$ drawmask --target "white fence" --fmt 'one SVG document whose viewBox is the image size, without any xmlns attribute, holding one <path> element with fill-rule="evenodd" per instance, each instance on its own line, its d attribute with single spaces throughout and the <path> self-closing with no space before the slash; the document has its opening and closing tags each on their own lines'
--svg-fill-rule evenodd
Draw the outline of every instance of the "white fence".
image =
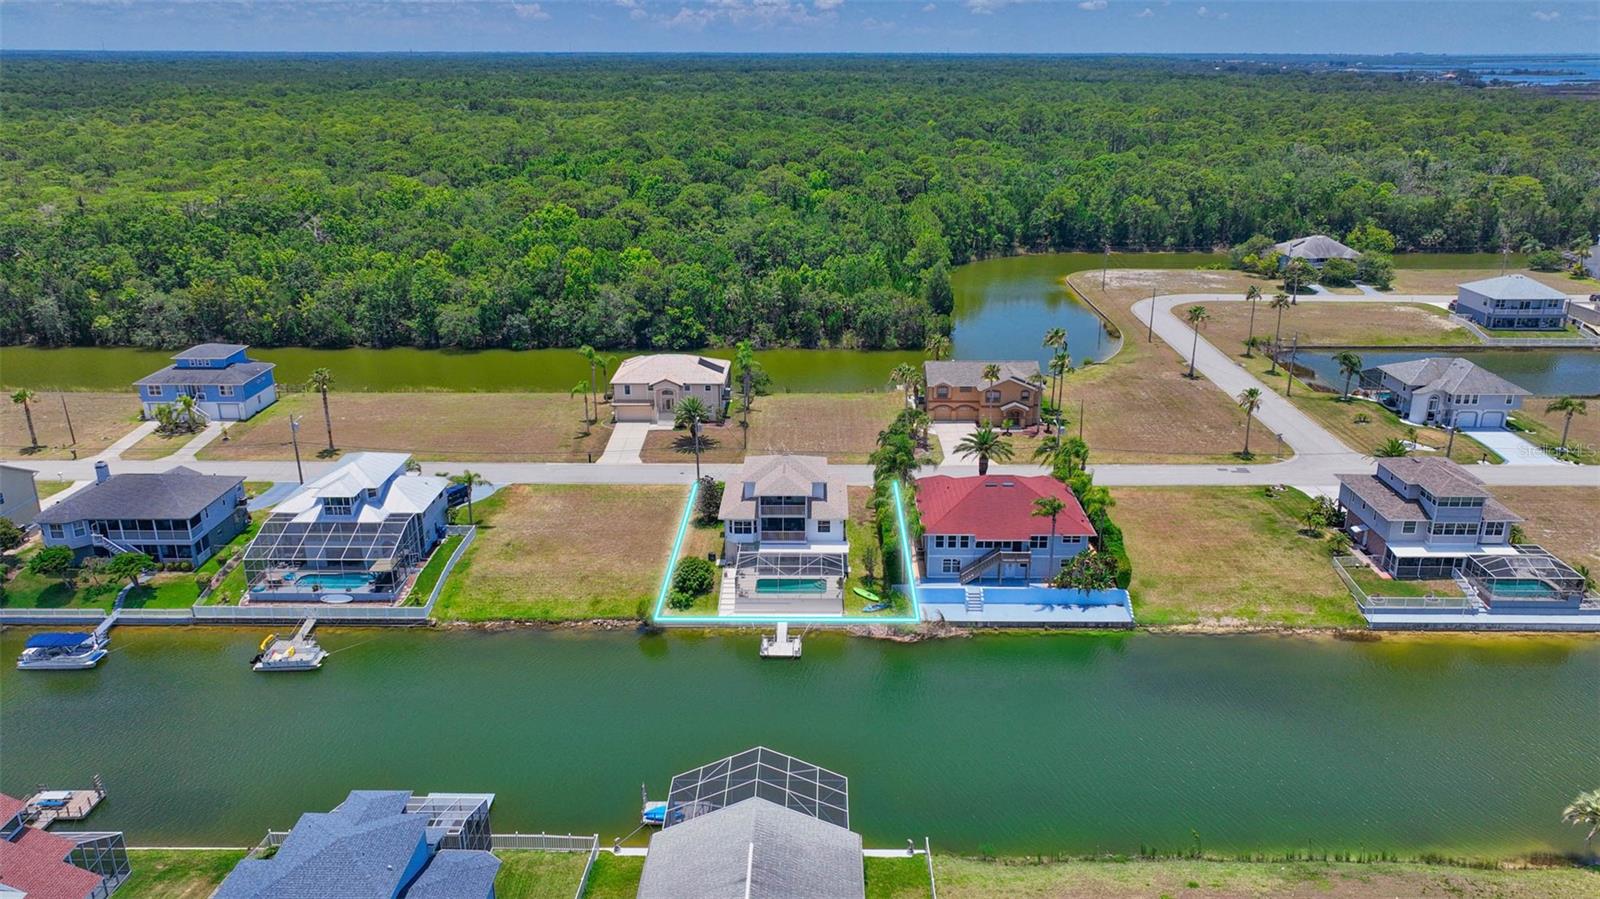
<svg viewBox="0 0 1600 899">
<path fill-rule="evenodd" d="M 1334 569 L 1355 600 L 1360 610 L 1464 612 L 1476 610 L 1475 599 L 1465 595 L 1388 596 L 1367 594 L 1351 577 L 1347 568 L 1366 568 L 1365 563 L 1353 556 L 1336 556 L 1332 561 Z"/>
<path fill-rule="evenodd" d="M 1490 334 L 1469 317 L 1452 313 L 1450 317 L 1453 322 L 1466 328 L 1477 336 L 1485 346 L 1512 348 L 1585 348 L 1600 347 L 1600 338 L 1581 333 L 1570 337 L 1506 337 Z"/>
</svg>

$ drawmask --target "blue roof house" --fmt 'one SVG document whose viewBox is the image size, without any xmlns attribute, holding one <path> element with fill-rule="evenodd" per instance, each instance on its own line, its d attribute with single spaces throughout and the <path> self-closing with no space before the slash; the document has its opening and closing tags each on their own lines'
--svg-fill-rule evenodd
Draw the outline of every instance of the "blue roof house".
<svg viewBox="0 0 1600 899">
<path fill-rule="evenodd" d="M 406 791 L 354 791 L 330 813 L 304 813 L 271 857 L 242 859 L 213 895 L 213 899 L 310 899 L 321 896 L 345 899 L 494 899 L 494 882 L 500 862 L 489 850 L 489 811 L 493 794 L 431 794 L 417 797 Z"/>
<path fill-rule="evenodd" d="M 175 363 L 135 382 L 146 418 L 155 417 L 157 407 L 173 403 L 181 395 L 193 395 L 206 419 L 217 421 L 240 421 L 248 419 L 277 400 L 277 392 L 273 374 L 274 364 L 249 360 L 245 345 L 206 343 L 194 346 L 171 357 Z"/>
</svg>

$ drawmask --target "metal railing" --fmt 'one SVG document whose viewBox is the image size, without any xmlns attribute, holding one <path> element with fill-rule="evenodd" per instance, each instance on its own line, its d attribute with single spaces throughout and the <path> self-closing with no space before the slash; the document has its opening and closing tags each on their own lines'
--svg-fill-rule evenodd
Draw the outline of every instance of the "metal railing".
<svg viewBox="0 0 1600 899">
<path fill-rule="evenodd" d="M 547 833 L 525 834 L 521 833 L 501 834 L 491 834 L 491 849 L 496 851 L 505 850 L 524 850 L 558 852 L 590 852 L 600 845 L 598 835 L 551 834 Z"/>
<path fill-rule="evenodd" d="M 1493 335 L 1469 317 L 1454 312 L 1450 317 L 1453 322 L 1469 330 L 1486 346 L 1511 347 L 1579 348 L 1600 347 L 1600 337 L 1581 334 L 1565 337 L 1506 337 Z"/>
<path fill-rule="evenodd" d="M 806 531 L 764 531 L 760 531 L 760 540 L 767 542 L 806 542 Z"/>
<path fill-rule="evenodd" d="M 1375 595 L 1368 594 L 1355 581 L 1348 572 L 1349 567 L 1366 567 L 1364 562 L 1353 556 L 1346 555 L 1333 557 L 1332 563 L 1335 571 L 1355 600 L 1360 610 L 1399 611 L 1474 611 L 1478 607 L 1471 596 L 1442 596 L 1431 594 L 1422 597 Z"/>
</svg>

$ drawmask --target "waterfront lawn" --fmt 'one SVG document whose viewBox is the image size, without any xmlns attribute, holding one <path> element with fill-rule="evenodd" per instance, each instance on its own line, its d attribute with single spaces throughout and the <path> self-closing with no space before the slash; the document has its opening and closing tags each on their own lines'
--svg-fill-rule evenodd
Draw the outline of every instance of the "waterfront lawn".
<svg viewBox="0 0 1600 899">
<path fill-rule="evenodd" d="M 1131 312 L 1132 303 L 1150 298 L 1151 293 L 1243 293 L 1252 282 L 1270 294 L 1270 283 L 1238 272 L 1183 270 L 1121 270 L 1109 272 L 1107 289 L 1100 289 L 1100 273 L 1080 272 L 1067 278 L 1067 285 L 1096 304 L 1122 333 L 1122 348 L 1104 364 L 1084 366 L 1066 379 L 1064 398 L 1068 430 L 1076 434 L 1080 400 L 1084 408 L 1083 430 L 1095 463 L 1239 463 L 1236 454 L 1242 446 L 1244 418 L 1232 399 L 1204 379 L 1188 380 L 1186 362 L 1160 338 L 1146 344 L 1146 325 Z M 1257 444 L 1255 462 L 1270 462 L 1277 443 L 1269 438 Z M 1027 461 L 1031 446 L 1014 441 L 1018 461 Z M 1042 335 L 1028 335 L 1026 346 L 1036 346 Z"/>
<path fill-rule="evenodd" d="M 31 404 L 34 426 L 41 448 L 29 450 L 28 432 L 22 407 L 8 400 L 14 388 L 0 388 L 6 395 L 6 402 L 0 402 L 0 456 L 34 460 L 71 459 L 75 449 L 79 458 L 86 458 L 104 450 L 138 425 L 140 406 L 133 391 L 111 393 L 65 393 L 67 407 L 77 444 L 68 445 L 71 439 L 62 408 L 62 393 L 41 392 Z"/>
<path fill-rule="evenodd" d="M 935 855 L 934 864 L 940 899 L 1120 899 L 1124 897 L 1198 897 L 1315 896 L 1330 899 L 1389 899 L 1396 896 L 1494 897 L 1501 899 L 1568 899 L 1593 896 L 1600 887 L 1600 872 L 1573 867 L 1513 870 L 1485 869 L 1396 862 L 1245 862 L 1197 860 L 1130 861 L 1108 860 L 1041 862 L 1030 860 L 983 860 Z"/>
<path fill-rule="evenodd" d="M 877 437 L 905 404 L 904 394 L 897 391 L 850 394 L 779 393 L 754 398 L 750 414 L 748 454 L 757 455 L 783 452 L 806 455 L 821 455 L 836 463 L 865 463 L 875 447 Z M 746 452 L 736 397 L 727 422 L 705 428 L 701 454 L 703 463 L 730 463 L 744 460 Z M 694 460 L 686 431 L 659 430 L 648 433 L 641 455 L 642 461 L 667 463 Z"/>
<path fill-rule="evenodd" d="M 207 899 L 232 869 L 246 854 L 245 850 L 189 850 L 136 849 L 127 851 L 132 873 L 116 892 L 117 899 Z"/>
<path fill-rule="evenodd" d="M 584 899 L 634 899 L 638 890 L 645 858 L 637 856 L 616 856 L 603 850 L 596 858 L 584 895 Z"/>
<path fill-rule="evenodd" d="M 1314 627 L 1358 627 L 1363 623 L 1347 590 L 1332 568 L 1327 540 L 1300 534 L 1300 518 L 1311 502 L 1309 497 L 1291 488 L 1270 499 L 1261 487 L 1113 488 L 1114 517 L 1123 531 L 1134 574 L 1130 588 L 1136 620 L 1145 625 L 1235 625 Z"/>
<path fill-rule="evenodd" d="M 672 546 L 686 494 L 684 487 L 655 485 L 520 485 L 506 487 L 478 504 L 479 534 L 445 585 L 434 615 L 445 620 L 576 620 L 602 618 L 633 618 L 654 602 L 661 574 Z"/>
<path fill-rule="evenodd" d="M 588 858 L 587 853 L 515 850 L 495 852 L 501 863 L 495 882 L 496 899 L 571 899 L 580 881 Z"/>
<path fill-rule="evenodd" d="M 871 613 L 861 611 L 869 601 L 853 593 L 853 588 L 862 587 L 886 599 L 891 597 L 884 582 L 893 583 L 902 579 L 894 572 L 886 572 L 881 556 L 875 567 L 876 578 L 870 581 L 865 576 L 866 568 L 864 554 L 868 547 L 877 548 L 874 511 L 871 507 L 873 489 L 865 486 L 852 486 L 848 488 L 850 516 L 846 524 L 850 550 L 850 574 L 845 586 L 844 607 L 846 615 L 866 619 L 910 615 L 909 600 L 901 596 L 899 606 Z"/>
<path fill-rule="evenodd" d="M 1284 310 L 1282 338 L 1286 343 L 1298 331 L 1301 346 L 1461 346 L 1481 343 L 1476 336 L 1450 318 L 1448 311 L 1433 305 L 1401 303 L 1345 303 L 1305 302 Z M 1203 336 L 1224 353 L 1241 356 L 1249 332 L 1250 304 L 1244 302 L 1210 303 L 1211 320 L 1203 327 Z M 1255 312 L 1254 333 L 1256 337 L 1273 338 L 1277 313 L 1268 306 L 1273 292 L 1264 290 Z"/>
<path fill-rule="evenodd" d="M 1392 293 L 1448 296 L 1455 298 L 1459 284 L 1501 276 L 1502 272 L 1497 267 L 1489 269 L 1423 269 L 1405 268 L 1397 269 L 1392 287 Z M 1507 274 L 1523 274 L 1546 285 L 1569 294 L 1590 293 L 1600 289 L 1600 283 L 1592 279 L 1575 279 L 1563 272 L 1537 272 L 1524 268 L 1508 270 Z"/>
<path fill-rule="evenodd" d="M 704 558 L 712 554 L 720 555 L 722 548 L 721 522 L 708 525 L 700 525 L 691 517 L 677 560 L 695 557 Z M 664 605 L 662 609 L 663 616 L 679 615 L 710 616 L 717 615 L 723 569 L 719 566 L 716 571 L 711 589 L 706 594 L 696 597 L 693 605 L 686 609 L 674 609 Z M 652 609 L 655 594 L 651 592 Z"/>
<path fill-rule="evenodd" d="M 444 538 L 431 554 L 426 564 L 417 577 L 405 601 L 405 605 L 425 605 L 429 595 L 443 573 L 444 567 L 464 537 L 458 534 L 450 534 Z"/>
<path fill-rule="evenodd" d="M 582 397 L 549 393 L 347 393 L 335 391 L 329 395 L 334 441 L 340 452 L 363 450 L 407 452 L 420 461 L 509 461 L 584 462 L 601 454 L 610 435 L 610 424 L 596 423 L 584 434 Z M 308 459 L 325 455 L 327 440 L 320 394 L 299 393 L 282 396 L 278 402 L 248 421 L 228 426 L 228 441 L 215 440 L 198 454 L 201 460 L 265 460 L 293 458 L 288 419 L 291 414 L 301 416 L 300 451 Z M 608 418 L 609 410 L 602 406 L 600 418 Z"/>
<path fill-rule="evenodd" d="M 1565 418 L 1563 414 L 1544 412 L 1546 406 L 1554 397 L 1526 397 L 1522 408 L 1512 413 L 1512 420 L 1517 429 L 1523 431 L 1523 436 L 1538 446 L 1552 451 L 1559 447 Z M 1584 415 L 1574 415 L 1568 433 L 1569 460 L 1582 464 L 1600 465 L 1600 401 L 1589 399 L 1590 410 Z"/>
<path fill-rule="evenodd" d="M 1600 529 L 1595 526 L 1596 513 L 1600 510 L 1600 487 L 1508 487 L 1496 486 L 1491 489 L 1497 499 L 1526 520 L 1520 525 L 1525 541 L 1540 545 L 1573 566 L 1586 565 L 1593 571 L 1600 571 Z"/>
<path fill-rule="evenodd" d="M 1345 571 L 1363 592 L 1370 596 L 1408 597 L 1443 596 L 1453 597 L 1462 595 L 1458 585 L 1451 579 L 1419 580 L 1403 580 L 1385 577 L 1364 565 L 1351 565 Z"/>
<path fill-rule="evenodd" d="M 926 899 L 931 896 L 928 866 L 924 856 L 890 858 L 870 857 L 864 859 L 865 892 L 867 899 Z"/>
</svg>

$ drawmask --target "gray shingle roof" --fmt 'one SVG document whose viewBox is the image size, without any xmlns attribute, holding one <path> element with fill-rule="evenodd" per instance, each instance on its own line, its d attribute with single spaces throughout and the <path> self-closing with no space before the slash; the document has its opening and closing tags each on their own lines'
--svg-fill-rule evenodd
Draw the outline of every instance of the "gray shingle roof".
<svg viewBox="0 0 1600 899">
<path fill-rule="evenodd" d="M 1407 499 L 1392 490 L 1373 475 L 1359 475 L 1341 474 L 1336 476 L 1338 480 L 1380 515 L 1390 521 L 1426 521 L 1427 517 L 1419 502 Z"/>
<path fill-rule="evenodd" d="M 1033 383 L 1040 381 L 1042 377 L 1038 361 L 1028 360 L 997 361 L 993 360 L 948 360 L 924 362 L 925 379 L 928 385 L 943 384 L 954 386 L 987 387 L 991 382 L 983 376 L 984 369 L 991 364 L 1000 366 L 1001 380 L 1012 379 Z"/>
<path fill-rule="evenodd" d="M 850 899 L 865 896 L 860 836 L 846 829 L 760 798 L 751 798 L 667 828 L 652 837 L 637 895 L 639 899 L 745 899 Z"/>
<path fill-rule="evenodd" d="M 491 895 L 496 875 L 501 863 L 491 852 L 478 850 L 441 850 L 436 854 L 427 867 L 405 894 L 405 899 L 486 899 Z"/>
<path fill-rule="evenodd" d="M 1360 256 L 1359 252 L 1326 235 L 1316 234 L 1275 244 L 1274 249 L 1281 254 L 1294 258 L 1322 259 L 1335 258 L 1354 259 Z"/>
<path fill-rule="evenodd" d="M 332 812 L 304 814 L 272 858 L 241 860 L 214 895 L 212 899 L 321 899 L 336 896 L 346 899 L 390 899 L 395 896 L 418 853 L 427 853 L 423 836 L 429 820 L 423 816 L 403 813 L 410 794 L 404 791 L 352 791 L 344 802 Z"/>
<path fill-rule="evenodd" d="M 43 524 L 61 524 L 83 520 L 110 519 L 189 519 L 242 483 L 243 479 L 236 476 L 204 475 L 182 465 L 158 474 L 129 473 L 114 475 L 104 482 L 94 484 L 75 493 L 41 513 L 34 521 Z"/>
<path fill-rule="evenodd" d="M 756 518 L 757 498 L 763 496 L 800 496 L 812 498 L 811 519 L 840 520 L 849 517 L 847 485 L 841 472 L 830 467 L 825 457 L 788 455 L 749 456 L 736 474 L 728 479 L 719 507 L 719 518 L 742 520 Z M 753 485 L 751 498 L 744 497 L 744 486 L 748 483 Z M 823 496 L 817 496 L 813 486 L 819 483 L 824 485 Z"/>
<path fill-rule="evenodd" d="M 166 367 L 134 382 L 135 386 L 155 385 L 186 385 L 190 386 L 219 385 L 239 386 L 274 368 L 275 363 L 255 362 L 244 362 L 221 368 L 180 369 L 175 366 Z"/>
<path fill-rule="evenodd" d="M 1442 391 L 1454 394 L 1529 396 L 1530 392 L 1466 359 L 1458 357 L 1429 357 L 1421 359 L 1385 364 L 1369 370 L 1384 372 L 1416 390 Z"/>
<path fill-rule="evenodd" d="M 225 358 L 246 349 L 248 345 L 220 343 L 211 342 L 199 344 L 175 354 L 169 358 L 176 359 L 216 359 Z"/>
<path fill-rule="evenodd" d="M 1521 274 L 1509 274 L 1458 285 L 1491 299 L 1524 300 L 1522 299 L 1564 299 L 1567 295 L 1558 289 L 1548 286 L 1537 280 Z"/>
<path fill-rule="evenodd" d="M 1404 457 L 1393 459 L 1383 459 L 1378 462 L 1378 468 L 1382 471 L 1387 471 L 1404 483 L 1417 485 L 1437 496 L 1476 497 L 1489 497 L 1489 493 L 1482 485 L 1481 481 L 1458 464 L 1443 458 Z"/>
</svg>

